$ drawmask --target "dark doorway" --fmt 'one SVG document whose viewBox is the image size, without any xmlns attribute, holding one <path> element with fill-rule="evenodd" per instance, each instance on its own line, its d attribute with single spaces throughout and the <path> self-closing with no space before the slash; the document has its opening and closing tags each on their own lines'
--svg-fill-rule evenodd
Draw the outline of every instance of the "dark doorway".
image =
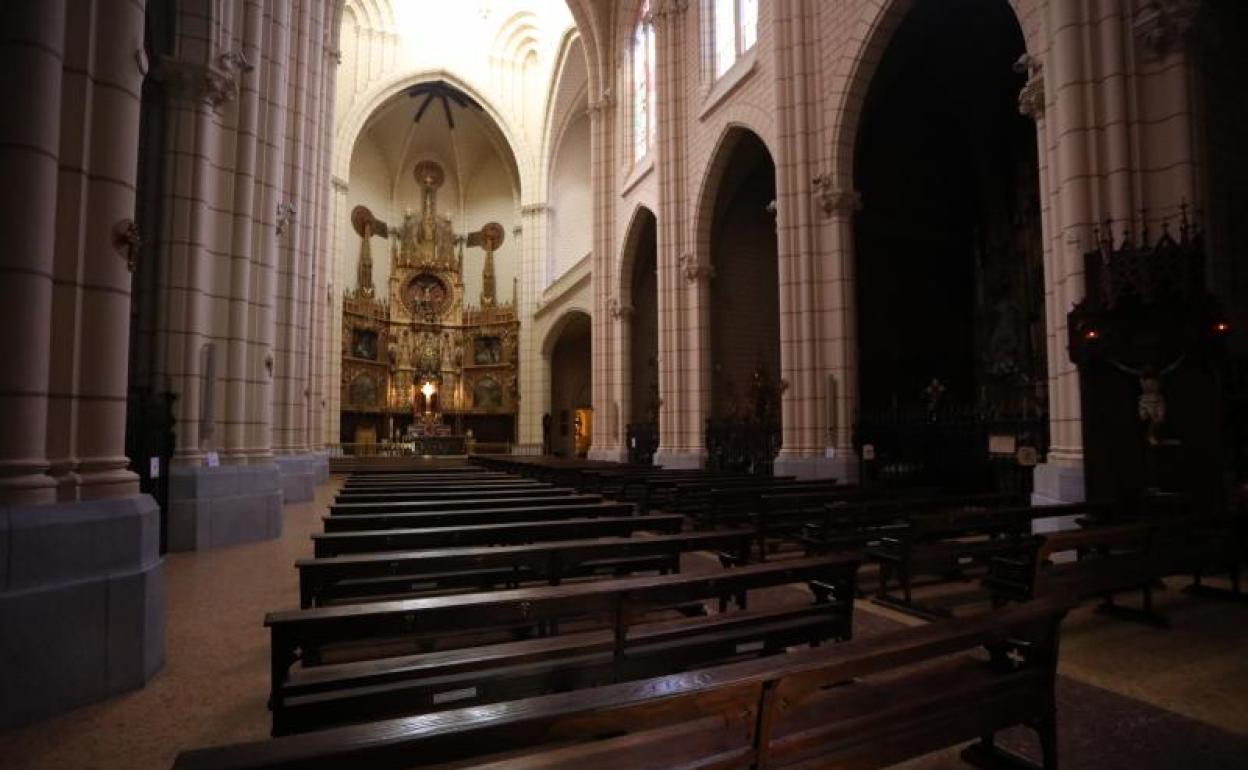
<svg viewBox="0 0 1248 770">
<path fill-rule="evenodd" d="M 1018 96 L 1027 79 L 1016 65 L 1026 51 L 1021 29 L 1007 0 L 918 0 L 896 29 L 869 88 L 855 147 L 855 185 L 864 206 L 855 219 L 860 383 L 859 445 L 870 445 L 876 459 L 863 467 L 867 475 L 923 476 L 927 482 L 965 489 L 989 486 L 1016 491 L 1030 490 L 1030 468 L 1019 468 L 1015 451 L 1026 446 L 1029 465 L 1047 450 L 1047 380 L 1043 258 L 1036 125 L 1019 113 Z"/>
<path fill-rule="evenodd" d="M 592 415 L 585 419 L 592 409 L 591 366 L 591 324 L 589 316 L 581 312 L 574 312 L 564 321 L 550 349 L 551 387 L 551 412 L 553 416 L 551 451 L 554 455 L 563 457 L 586 456 L 592 436 Z"/>
<path fill-rule="evenodd" d="M 630 461 L 649 464 L 658 445 L 659 433 L 658 310 L 657 263 L 657 222 L 652 212 L 642 208 L 635 217 L 628 243 L 632 249 L 631 292 L 632 317 L 628 320 L 631 344 L 629 353 L 631 413 L 628 417 L 627 446 Z"/>
</svg>

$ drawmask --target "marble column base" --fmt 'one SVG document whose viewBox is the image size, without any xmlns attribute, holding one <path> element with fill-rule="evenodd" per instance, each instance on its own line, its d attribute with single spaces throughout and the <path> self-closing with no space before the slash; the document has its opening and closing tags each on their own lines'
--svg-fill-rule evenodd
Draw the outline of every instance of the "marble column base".
<svg viewBox="0 0 1248 770">
<path fill-rule="evenodd" d="M 801 479 L 835 479 L 838 483 L 847 484 L 857 483 L 859 479 L 859 463 L 856 455 L 848 453 L 839 453 L 831 457 L 824 455 L 808 456 L 788 455 L 782 454 L 776 458 L 773 468 L 774 475 L 779 476 L 791 475 Z"/>
<path fill-rule="evenodd" d="M 289 503 L 310 501 L 314 499 L 318 475 L 318 459 L 311 453 L 292 455 L 282 455 L 274 458 L 279 471 L 285 502 Z"/>
<path fill-rule="evenodd" d="M 165 663 L 165 575 L 159 551 L 159 508 L 149 495 L 137 496 L 96 501 L 0 506 L 0 730 L 42 719 L 116 694 L 142 687 Z"/>
<path fill-rule="evenodd" d="M 667 449 L 660 447 L 654 455 L 653 464 L 658 467 L 674 469 L 700 469 L 705 466 L 707 458 L 706 450 L 684 451 L 684 452 Z"/>
<path fill-rule="evenodd" d="M 1086 499 L 1084 470 L 1082 466 L 1060 465 L 1045 463 L 1034 467 L 1032 501 L 1033 505 L 1048 505 L 1084 502 Z"/>
<path fill-rule="evenodd" d="M 618 462 L 623 463 L 628 462 L 628 450 L 624 447 L 591 447 L 588 456 L 588 460 L 603 462 Z"/>
<path fill-rule="evenodd" d="M 1084 472 L 1082 466 L 1040 464 L 1034 468 L 1032 504 L 1036 506 L 1055 505 L 1066 503 L 1079 503 L 1085 500 L 1085 489 Z M 1044 519 L 1032 519 L 1032 532 L 1038 534 L 1077 528 L 1076 516 L 1064 516 Z M 1058 554 L 1057 562 L 1073 560 L 1073 556 L 1069 554 Z"/>
<path fill-rule="evenodd" d="M 169 483 L 168 546 L 171 551 L 189 551 L 276 538 L 282 534 L 283 485 L 277 464 L 257 465 L 226 465 L 213 468 L 201 466 L 175 467 L 171 470 Z"/>
<path fill-rule="evenodd" d="M 321 449 L 309 453 L 310 463 L 313 471 L 315 484 L 319 486 L 321 484 L 326 483 L 330 480 L 329 461 L 329 451 Z"/>
</svg>

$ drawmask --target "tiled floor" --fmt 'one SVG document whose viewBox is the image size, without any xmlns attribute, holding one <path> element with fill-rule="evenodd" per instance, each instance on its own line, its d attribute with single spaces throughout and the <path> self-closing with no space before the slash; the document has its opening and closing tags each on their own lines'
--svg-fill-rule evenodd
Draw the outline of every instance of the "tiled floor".
<svg viewBox="0 0 1248 770">
<path fill-rule="evenodd" d="M 181 749 L 267 737 L 268 638 L 262 623 L 265 612 L 297 605 L 297 578 L 292 562 L 311 553 L 309 534 L 317 529 L 337 483 L 321 487 L 316 502 L 286 506 L 284 536 L 278 540 L 168 557 L 168 659 L 165 668 L 145 688 L 18 730 L 0 734 L 0 769 L 53 768 L 62 769 L 167 768 Z M 1173 589 L 1159 594 L 1159 607 L 1170 614 L 1174 628 L 1159 630 L 1099 617 L 1087 608 L 1075 611 L 1063 626 L 1061 703 L 1063 763 L 1066 768 L 1229 768 L 1248 766 L 1248 607 L 1195 600 Z M 881 633 L 896 623 L 918 622 L 867 602 L 859 602 L 859 636 Z M 964 767 L 950 750 L 904 764 L 910 770 Z M 1024 748 L 1032 739 L 1024 734 L 1016 739 Z"/>
</svg>

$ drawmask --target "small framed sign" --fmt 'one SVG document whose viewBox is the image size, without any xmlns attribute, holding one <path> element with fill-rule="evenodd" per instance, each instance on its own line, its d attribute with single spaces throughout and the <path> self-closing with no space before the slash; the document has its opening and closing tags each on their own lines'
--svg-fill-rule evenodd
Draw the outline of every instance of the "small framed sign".
<svg viewBox="0 0 1248 770">
<path fill-rule="evenodd" d="M 219 454 L 215 451 L 208 451 L 206 459 L 206 463 L 208 467 L 217 467 L 220 465 Z"/>
<path fill-rule="evenodd" d="M 995 434 L 988 437 L 988 445 L 989 453 L 993 455 L 1014 455 L 1017 447 L 1016 436 L 1008 434 Z"/>
<path fill-rule="evenodd" d="M 870 461 L 875 459 L 876 455 L 874 444 L 864 444 L 862 447 L 862 459 Z"/>
<path fill-rule="evenodd" d="M 149 477 L 152 479 L 156 479 L 160 477 L 161 468 L 160 457 L 150 457 Z"/>
</svg>

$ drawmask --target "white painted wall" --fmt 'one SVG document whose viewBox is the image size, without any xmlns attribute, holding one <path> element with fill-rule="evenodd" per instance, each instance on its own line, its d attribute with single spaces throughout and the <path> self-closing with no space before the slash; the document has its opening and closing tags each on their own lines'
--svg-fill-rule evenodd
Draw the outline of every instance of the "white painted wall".
<svg viewBox="0 0 1248 770">
<path fill-rule="evenodd" d="M 550 248 L 547 264 L 546 284 L 550 284 L 590 252 L 592 248 L 592 198 L 590 184 L 590 126 L 588 116 L 581 112 L 575 116 L 562 135 L 554 160 L 550 184 Z"/>
</svg>

